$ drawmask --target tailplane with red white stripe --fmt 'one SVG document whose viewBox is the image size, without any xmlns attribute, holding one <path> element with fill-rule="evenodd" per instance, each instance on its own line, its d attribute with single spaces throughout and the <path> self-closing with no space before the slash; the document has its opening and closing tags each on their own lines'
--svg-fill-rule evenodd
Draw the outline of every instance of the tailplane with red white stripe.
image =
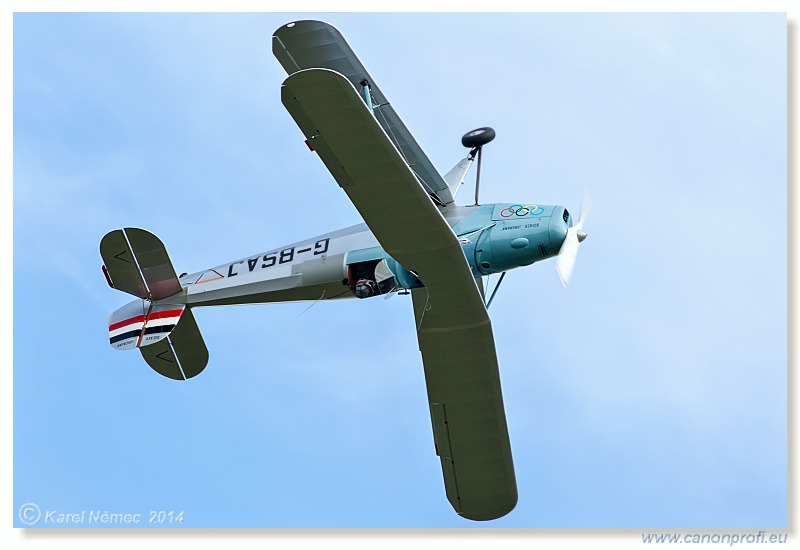
<svg viewBox="0 0 800 550">
<path fill-rule="evenodd" d="M 208 361 L 208 352 L 193 315 L 181 296 L 182 287 L 162 242 L 153 234 L 140 229 L 126 228 L 108 233 L 101 242 L 100 251 L 104 261 L 103 271 L 110 286 L 140 298 L 113 312 L 108 321 L 109 339 L 111 347 L 118 350 L 139 349 L 148 365 L 163 376 L 178 380 L 186 380 L 202 372 Z"/>
</svg>

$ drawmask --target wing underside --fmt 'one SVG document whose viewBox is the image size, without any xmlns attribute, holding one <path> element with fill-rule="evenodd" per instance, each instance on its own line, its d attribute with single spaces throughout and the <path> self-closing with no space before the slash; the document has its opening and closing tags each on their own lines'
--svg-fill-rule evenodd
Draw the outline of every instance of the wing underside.
<svg viewBox="0 0 800 550">
<path fill-rule="evenodd" d="M 509 512 L 516 505 L 517 493 L 491 324 L 480 292 L 455 234 L 348 78 L 327 69 L 307 69 L 288 76 L 281 91 L 283 103 L 341 187 L 345 191 L 387 253 L 419 277 L 426 287 L 413 292 L 419 344 L 423 359 L 435 441 L 441 462 L 448 499 L 460 515 L 475 520 L 495 519 Z"/>
<path fill-rule="evenodd" d="M 273 37 L 273 53 L 289 75 L 302 70 L 314 68 L 330 69 L 344 75 L 360 93 L 359 97 L 365 104 L 368 100 L 372 105 L 375 117 L 405 161 L 428 193 L 442 206 L 452 203 L 454 199 L 451 189 L 424 152 L 338 30 L 331 25 L 320 21 L 304 20 L 284 25 L 276 31 Z"/>
<path fill-rule="evenodd" d="M 448 301 L 458 297 L 429 293 L 425 288 L 412 290 L 419 345 L 423 358 L 428 397 L 436 447 L 441 463 L 448 500 L 459 514 L 474 520 L 489 520 L 503 516 L 513 509 L 517 501 L 516 483 L 504 409 L 493 335 L 489 318 L 476 324 L 464 323 L 452 315 L 453 306 Z"/>
</svg>

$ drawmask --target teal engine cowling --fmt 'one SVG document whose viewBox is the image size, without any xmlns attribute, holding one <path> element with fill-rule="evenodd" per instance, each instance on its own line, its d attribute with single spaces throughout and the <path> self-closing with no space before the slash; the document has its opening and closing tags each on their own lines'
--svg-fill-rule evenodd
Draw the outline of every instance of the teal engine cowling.
<svg viewBox="0 0 800 550">
<path fill-rule="evenodd" d="M 514 268 L 528 265 L 557 255 L 566 237 L 568 229 L 572 224 L 572 219 L 569 213 L 563 206 L 555 205 L 518 204 L 501 203 L 493 205 L 491 217 L 491 226 L 481 233 L 474 245 L 474 265 L 477 273 L 484 275 L 506 271 Z"/>
</svg>

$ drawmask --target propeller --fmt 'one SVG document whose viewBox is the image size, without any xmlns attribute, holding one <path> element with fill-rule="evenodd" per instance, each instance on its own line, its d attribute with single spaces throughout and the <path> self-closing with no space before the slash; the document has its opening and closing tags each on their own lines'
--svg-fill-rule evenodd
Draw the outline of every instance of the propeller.
<svg viewBox="0 0 800 550">
<path fill-rule="evenodd" d="M 556 263 L 557 272 L 562 286 L 566 288 L 573 271 L 578 249 L 581 242 L 586 238 L 587 234 L 582 228 L 590 205 L 590 201 L 587 193 L 584 193 L 579 218 L 576 224 L 568 228 L 567 234 L 560 250 L 557 256 Z"/>
</svg>

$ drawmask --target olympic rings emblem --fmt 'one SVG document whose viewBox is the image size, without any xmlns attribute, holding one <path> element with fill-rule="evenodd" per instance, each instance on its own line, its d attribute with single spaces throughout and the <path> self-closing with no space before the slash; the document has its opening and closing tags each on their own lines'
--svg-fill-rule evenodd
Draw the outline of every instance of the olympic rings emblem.
<svg viewBox="0 0 800 550">
<path fill-rule="evenodd" d="M 513 216 L 522 217 L 530 214 L 530 215 L 534 216 L 542 214 L 544 210 L 541 206 L 530 204 L 523 206 L 518 204 L 516 205 L 512 205 L 502 210 L 499 214 L 504 218 L 508 218 Z"/>
</svg>

